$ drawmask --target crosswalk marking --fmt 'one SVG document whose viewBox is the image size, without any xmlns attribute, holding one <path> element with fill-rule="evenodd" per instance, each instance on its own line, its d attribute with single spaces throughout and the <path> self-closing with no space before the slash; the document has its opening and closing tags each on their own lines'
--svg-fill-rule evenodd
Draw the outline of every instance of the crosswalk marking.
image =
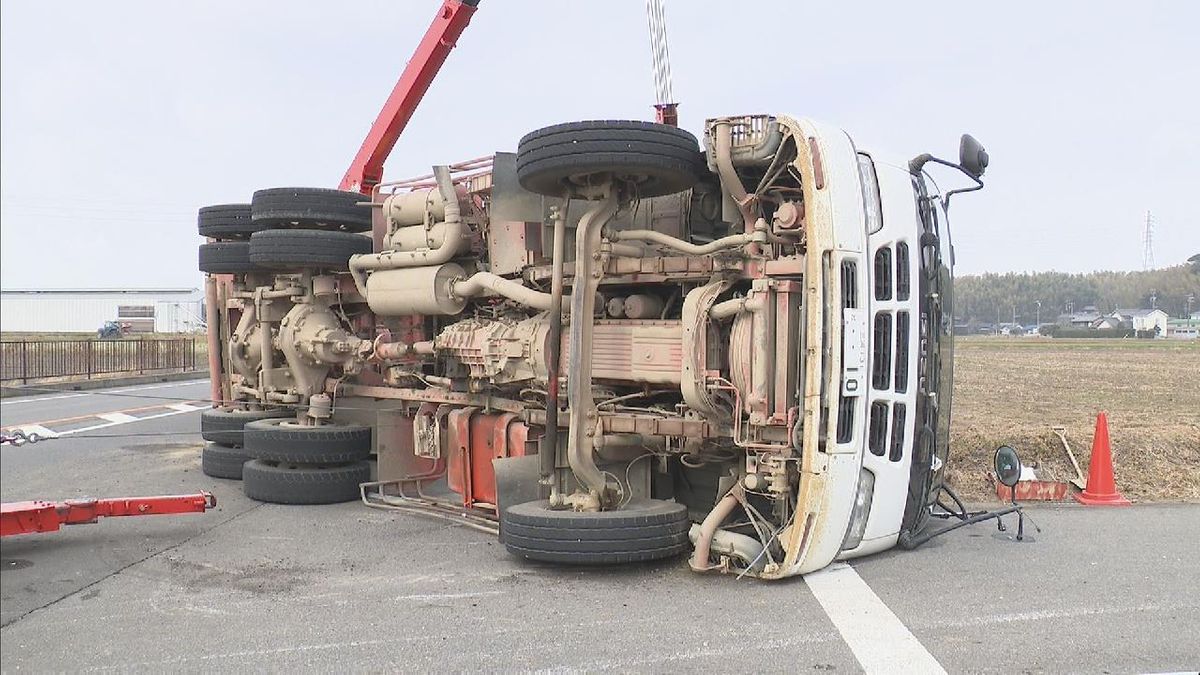
<svg viewBox="0 0 1200 675">
<path fill-rule="evenodd" d="M 172 404 L 165 407 L 181 412 L 190 412 L 202 409 L 202 407 L 198 406 L 191 405 L 186 403 L 182 403 L 178 404 Z"/>
<path fill-rule="evenodd" d="M 130 409 L 126 411 L 118 411 L 99 413 L 56 421 L 60 423 L 94 419 L 98 423 L 59 432 L 45 426 L 52 423 L 30 423 L 14 425 L 3 430 L 7 432 L 19 429 L 27 435 L 36 434 L 43 439 L 56 438 L 88 432 L 141 421 L 157 419 L 205 410 L 208 406 L 194 404 L 204 402 L 194 402 L 157 406 L 162 412 L 136 417 L 127 413 L 156 409 L 155 407 Z"/>
<path fill-rule="evenodd" d="M 21 430 L 27 437 L 33 434 L 35 434 L 41 438 L 56 438 L 59 434 L 43 426 L 35 424 L 19 425 L 17 428 Z"/>
</svg>

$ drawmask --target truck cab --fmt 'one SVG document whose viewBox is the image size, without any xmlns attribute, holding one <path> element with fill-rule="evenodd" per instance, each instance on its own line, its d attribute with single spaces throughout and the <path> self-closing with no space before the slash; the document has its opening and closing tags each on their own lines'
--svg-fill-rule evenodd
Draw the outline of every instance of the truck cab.
<svg viewBox="0 0 1200 675">
<path fill-rule="evenodd" d="M 902 536 L 923 529 L 942 485 L 947 461 L 953 373 L 953 253 L 948 218 L 935 182 L 923 171 L 915 175 L 901 163 L 885 160 L 877 163 L 869 151 L 858 151 L 861 178 L 868 212 L 866 281 L 868 313 L 853 316 L 868 337 L 862 467 L 851 518 L 838 559 L 852 558 L 892 548 Z M 871 200 L 878 199 L 879 217 L 870 215 Z"/>
</svg>

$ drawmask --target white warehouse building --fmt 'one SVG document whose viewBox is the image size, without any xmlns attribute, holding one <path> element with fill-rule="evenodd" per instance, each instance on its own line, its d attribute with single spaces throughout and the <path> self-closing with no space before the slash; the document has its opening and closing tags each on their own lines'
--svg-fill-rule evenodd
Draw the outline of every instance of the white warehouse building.
<svg viewBox="0 0 1200 675">
<path fill-rule="evenodd" d="M 204 329 L 203 292 L 194 288 L 159 288 L 151 289 L 0 289 L 0 330 L 7 332 L 68 332 L 79 333 L 94 332 L 110 321 L 129 323 L 133 333 L 173 333 L 196 332 Z"/>
</svg>

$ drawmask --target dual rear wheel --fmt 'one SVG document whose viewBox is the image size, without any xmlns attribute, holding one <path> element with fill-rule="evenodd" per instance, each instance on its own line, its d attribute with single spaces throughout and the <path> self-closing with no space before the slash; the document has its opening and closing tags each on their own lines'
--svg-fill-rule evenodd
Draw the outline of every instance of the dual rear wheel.
<svg viewBox="0 0 1200 675">
<path fill-rule="evenodd" d="M 273 188 L 256 191 L 250 204 L 227 204 L 202 207 L 199 211 L 197 228 L 200 235 L 214 240 L 201 245 L 199 249 L 199 270 L 211 274 L 238 274 L 268 270 L 317 269 L 327 271 L 346 271 L 351 255 L 372 252 L 371 238 L 360 233 L 371 230 L 371 209 L 362 203 L 368 198 L 361 194 L 320 188 Z"/>
<path fill-rule="evenodd" d="M 328 504 L 357 500 L 360 495 L 359 485 L 371 479 L 371 468 L 367 459 L 371 451 L 371 428 L 363 426 L 331 423 L 318 426 L 301 425 L 293 419 L 265 419 L 248 423 L 245 428 L 245 447 L 250 458 L 243 470 L 243 487 L 246 495 L 254 500 L 283 504 Z"/>
<path fill-rule="evenodd" d="M 360 494 L 359 484 L 370 480 L 371 429 L 365 426 L 337 424 L 309 426 L 296 423 L 293 412 L 285 410 L 255 411 L 221 408 L 201 413 L 202 436 L 209 442 L 202 452 L 201 462 L 204 473 L 215 477 L 242 480 L 244 493 L 254 500 L 284 504 L 328 504 L 357 500 Z"/>
</svg>

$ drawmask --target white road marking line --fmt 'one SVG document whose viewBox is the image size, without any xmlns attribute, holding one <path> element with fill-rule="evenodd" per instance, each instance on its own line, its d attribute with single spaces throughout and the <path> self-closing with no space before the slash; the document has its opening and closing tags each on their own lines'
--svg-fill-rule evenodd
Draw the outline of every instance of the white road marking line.
<svg viewBox="0 0 1200 675">
<path fill-rule="evenodd" d="M 692 660 L 717 658 L 727 660 L 747 652 L 763 653 L 763 650 L 786 650 L 792 653 L 797 653 L 805 646 L 836 641 L 837 636 L 797 636 L 765 641 L 744 641 L 739 644 L 712 646 L 706 641 L 701 645 L 695 645 L 673 652 L 662 654 L 633 653 L 620 658 L 594 660 L 582 663 L 576 662 L 538 669 L 537 673 L 589 672 L 601 670 L 614 670 L 624 672 L 636 672 L 638 666 L 648 666 L 672 664 L 672 670 L 680 670 L 675 664 Z M 653 671 L 658 668 L 649 668 Z"/>
<path fill-rule="evenodd" d="M 165 407 L 181 412 L 189 412 L 203 409 L 203 407 L 194 406 L 189 404 L 183 403 L 175 404 L 168 405 Z"/>
<path fill-rule="evenodd" d="M 120 393 L 152 390 L 185 386 L 208 382 L 208 380 L 199 379 L 151 385 L 95 390 L 84 392 L 33 398 L 22 398 L 0 401 L 0 406 L 6 406 L 66 399 L 89 396 L 103 395 L 107 393 Z"/>
<path fill-rule="evenodd" d="M 210 382 L 206 379 L 196 379 L 194 380 L 187 380 L 151 385 L 144 385 L 104 390 L 97 390 L 93 393 L 117 393 L 143 391 L 178 387 Z"/>
<path fill-rule="evenodd" d="M 60 435 L 60 434 L 38 424 L 28 424 L 24 425 L 20 425 L 16 427 L 27 435 L 36 434 L 42 438 L 54 438 Z"/>
<path fill-rule="evenodd" d="M 478 592 L 442 593 L 414 594 L 397 596 L 393 598 L 394 601 L 405 600 L 435 600 L 458 599 L 484 597 L 504 594 L 503 591 L 480 591 Z"/>
<path fill-rule="evenodd" d="M 127 418 L 60 432 L 55 432 L 42 426 L 35 424 L 18 425 L 14 427 L 23 431 L 27 434 L 36 433 L 43 438 L 57 438 L 137 422 L 196 412 L 204 408 L 189 407 L 185 409 L 179 409 L 143 417 L 137 417 L 116 413 L 110 413 L 102 415 L 96 415 L 97 418 L 107 418 L 117 416 Z"/>
<path fill-rule="evenodd" d="M 955 620 L 945 627 L 959 627 L 966 626 L 985 627 L 999 624 L 1068 619 L 1076 619 L 1124 613 L 1159 612 L 1193 609 L 1193 606 L 1176 606 L 1156 604 L 1145 604 L 1119 607 L 1078 607 L 1059 610 L 1039 610 L 979 616 L 963 617 Z"/>
<path fill-rule="evenodd" d="M 96 415 L 96 417 L 112 422 L 121 423 L 125 423 L 137 420 L 139 418 L 120 412 L 113 412 L 109 413 L 101 413 Z"/>
<path fill-rule="evenodd" d="M 136 422 L 156 419 L 193 412 L 196 412 L 198 409 L 179 410 L 142 417 L 134 419 L 128 422 L 110 422 L 62 432 L 57 436 L 64 436 L 106 428 Z"/>
<path fill-rule="evenodd" d="M 804 580 L 866 673 L 936 673 L 945 675 L 946 671 L 899 619 L 868 586 L 851 566 L 838 562 L 818 572 L 804 576 Z"/>
<path fill-rule="evenodd" d="M 21 398 L 13 400 L 8 400 L 0 401 L 0 406 L 5 406 L 16 405 L 26 403 L 33 403 L 73 398 L 81 397 L 89 395 L 84 393 L 69 394 L 34 398 Z"/>
<path fill-rule="evenodd" d="M 202 654 L 177 656 L 155 661 L 113 664 L 98 666 L 92 665 L 81 672 L 91 672 L 117 670 L 126 671 L 138 667 L 171 665 L 229 659 L 238 659 L 241 666 L 246 659 L 308 652 L 316 650 L 339 650 L 354 648 L 442 641 L 443 637 L 436 634 L 423 635 L 409 635 L 398 637 L 295 645 L 282 647 Z M 623 617 L 618 620 L 610 619 L 573 624 L 572 629 L 619 626 L 626 629 L 632 624 L 642 623 L 651 624 L 658 620 Z M 499 636 L 516 634 L 522 629 L 503 626 L 483 628 L 475 631 L 474 635 L 489 636 Z"/>
</svg>

